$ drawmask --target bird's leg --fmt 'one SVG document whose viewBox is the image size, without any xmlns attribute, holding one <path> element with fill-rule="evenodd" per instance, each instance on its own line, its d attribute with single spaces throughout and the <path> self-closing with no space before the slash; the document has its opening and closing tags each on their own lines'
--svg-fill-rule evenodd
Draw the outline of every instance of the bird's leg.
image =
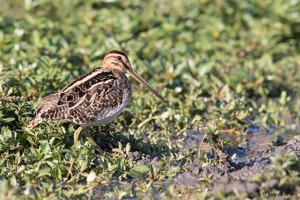
<svg viewBox="0 0 300 200">
<path fill-rule="evenodd" d="M 78 138 L 82 130 L 82 127 L 79 127 L 74 133 L 74 142 L 75 144 L 78 140 Z"/>
<path fill-rule="evenodd" d="M 104 154 L 104 152 L 94 140 L 90 134 L 90 131 L 88 127 L 85 127 L 84 134 L 88 141 L 98 150 L 100 154 Z"/>
</svg>

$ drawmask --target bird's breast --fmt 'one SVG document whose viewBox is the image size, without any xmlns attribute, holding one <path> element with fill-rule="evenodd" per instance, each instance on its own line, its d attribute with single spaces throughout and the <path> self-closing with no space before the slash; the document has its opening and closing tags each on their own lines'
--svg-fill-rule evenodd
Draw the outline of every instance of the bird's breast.
<svg viewBox="0 0 300 200">
<path fill-rule="evenodd" d="M 98 97 L 99 99 L 96 98 L 99 103 L 99 107 L 97 108 L 98 112 L 94 114 L 93 120 L 90 121 L 80 125 L 85 126 L 95 126 L 106 125 L 113 121 L 114 119 L 120 115 L 120 114 L 126 107 L 129 103 L 131 97 L 132 91 L 130 83 L 128 79 L 125 75 L 123 76 L 118 78 L 118 79 L 112 87 L 111 89 L 106 91 L 106 93 Z M 106 103 L 100 103 L 102 102 L 108 102 Z"/>
</svg>

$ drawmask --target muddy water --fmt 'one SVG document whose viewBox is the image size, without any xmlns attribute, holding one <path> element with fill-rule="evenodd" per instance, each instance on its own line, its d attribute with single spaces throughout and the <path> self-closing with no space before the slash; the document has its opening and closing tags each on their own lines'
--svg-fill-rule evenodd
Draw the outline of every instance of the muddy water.
<svg viewBox="0 0 300 200">
<path fill-rule="evenodd" d="M 283 138 L 286 141 L 293 139 L 296 135 L 300 135 L 300 126 L 294 126 L 289 125 L 282 129 L 276 129 L 271 127 L 267 129 L 261 129 L 259 126 L 249 127 L 248 131 L 242 134 L 230 133 L 225 133 L 227 132 L 222 133 L 222 138 L 230 140 L 232 145 L 241 147 L 251 151 L 265 151 L 269 149 L 273 146 L 273 142 L 276 142 L 278 136 Z M 194 140 L 200 141 L 204 138 L 204 134 L 197 131 L 190 131 L 188 135 L 188 139 L 186 141 L 186 146 L 192 145 Z M 201 146 L 201 150 L 206 151 L 206 152 L 211 150 L 211 146 L 204 142 Z"/>
<path fill-rule="evenodd" d="M 281 141 L 283 142 L 288 141 L 296 136 L 300 134 L 300 126 L 294 129 L 290 129 L 288 125 L 287 128 L 281 129 L 270 128 L 266 129 L 260 129 L 259 127 L 249 128 L 249 130 L 246 134 L 242 135 L 234 135 L 232 134 L 228 135 L 228 136 L 233 143 L 242 147 L 253 152 L 259 152 L 269 150 L 272 146 L 276 145 L 276 141 L 283 139 L 285 141 Z"/>
<path fill-rule="evenodd" d="M 254 154 L 260 154 L 261 152 L 265 152 L 271 149 L 272 147 L 285 144 L 287 140 L 288 141 L 292 139 L 297 135 L 300 135 L 300 126 L 292 125 L 288 125 L 283 128 L 279 129 L 273 127 L 265 128 L 261 128 L 258 126 L 250 126 L 245 132 L 241 134 L 235 133 L 230 133 L 222 132 L 222 138 L 231 140 L 226 150 L 230 157 L 235 154 L 235 156 L 239 158 L 238 162 L 242 160 L 239 159 L 245 159 L 250 156 Z M 191 148 L 200 147 L 200 152 L 209 152 L 213 149 L 209 144 L 203 141 L 204 133 L 199 132 L 201 131 L 190 130 L 187 135 L 187 137 L 185 140 L 185 148 Z"/>
</svg>

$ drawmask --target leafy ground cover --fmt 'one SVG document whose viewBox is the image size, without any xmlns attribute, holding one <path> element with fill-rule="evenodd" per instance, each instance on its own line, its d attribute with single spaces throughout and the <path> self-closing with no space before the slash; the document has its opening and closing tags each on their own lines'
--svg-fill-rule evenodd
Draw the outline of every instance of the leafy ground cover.
<svg viewBox="0 0 300 200">
<path fill-rule="evenodd" d="M 267 156 L 271 157 L 263 168 L 268 167 L 271 173 L 257 170 L 258 176 L 250 176 L 246 180 L 246 190 L 232 190 L 220 187 L 220 184 L 239 185 L 229 180 L 218 182 L 218 176 L 244 167 L 234 163 L 228 152 L 228 147 L 236 148 L 242 144 L 231 144 L 224 132 L 239 134 L 250 134 L 250 127 L 257 126 L 267 130 L 271 127 L 277 130 L 299 131 L 300 51 L 300 0 L 237 1 L 199 0 L 182 1 L 178 0 L 148 1 L 134 0 L 130 1 L 70 0 L 63 1 L 37 0 L 0 1 L 0 112 L 0 198 L 15 199 L 76 199 L 103 198 L 110 199 L 133 198 L 172 198 L 197 199 L 230 197 L 234 199 L 250 197 L 263 198 L 267 195 L 279 195 L 289 198 L 299 194 L 299 152 L 296 147 L 300 144 L 296 139 L 289 142 L 286 151 L 280 152 L 271 149 Z M 114 123 L 106 127 L 93 128 L 93 133 L 96 140 L 107 153 L 100 156 L 84 138 L 73 145 L 73 133 L 77 127 L 66 123 L 45 123 L 33 130 L 25 128 L 33 116 L 37 101 L 46 95 L 56 92 L 73 79 L 99 66 L 105 53 L 112 49 L 121 49 L 128 52 L 132 64 L 139 74 L 166 97 L 171 105 L 167 107 L 138 84 L 132 80 L 134 93 L 130 105 Z M 202 151 L 203 144 L 209 144 L 213 150 L 209 153 Z M 285 144 L 280 139 L 275 145 Z"/>
</svg>

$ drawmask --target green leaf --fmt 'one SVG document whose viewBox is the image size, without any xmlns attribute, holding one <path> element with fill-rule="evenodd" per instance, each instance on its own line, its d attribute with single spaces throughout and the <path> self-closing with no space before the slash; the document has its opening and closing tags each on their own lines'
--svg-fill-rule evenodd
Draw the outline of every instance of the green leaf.
<svg viewBox="0 0 300 200">
<path fill-rule="evenodd" d="M 144 173 L 149 171 L 149 167 L 145 165 L 138 165 L 133 168 L 133 170 L 137 172 Z"/>
<path fill-rule="evenodd" d="M 146 179 L 144 174 L 140 172 L 132 170 L 133 171 L 128 172 L 128 174 L 135 178 L 136 178 L 140 181 L 145 181 Z"/>
<path fill-rule="evenodd" d="M 14 121 L 16 119 L 12 117 L 8 118 L 3 119 L 3 121 L 7 123 L 10 122 Z"/>
<path fill-rule="evenodd" d="M 41 177 L 46 175 L 50 175 L 50 173 L 49 173 L 51 169 L 48 167 L 41 169 L 38 171 L 38 176 L 36 177 Z"/>
</svg>

